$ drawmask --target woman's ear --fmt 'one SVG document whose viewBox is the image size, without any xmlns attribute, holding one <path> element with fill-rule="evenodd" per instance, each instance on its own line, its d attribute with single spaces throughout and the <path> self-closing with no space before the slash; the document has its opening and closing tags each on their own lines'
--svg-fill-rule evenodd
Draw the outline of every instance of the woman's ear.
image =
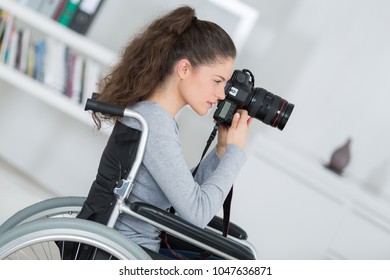
<svg viewBox="0 0 390 280">
<path fill-rule="evenodd" d="M 191 71 L 191 64 L 188 59 L 182 59 L 178 61 L 177 66 L 177 74 L 179 75 L 180 79 L 184 79 L 188 77 L 190 75 Z"/>
</svg>

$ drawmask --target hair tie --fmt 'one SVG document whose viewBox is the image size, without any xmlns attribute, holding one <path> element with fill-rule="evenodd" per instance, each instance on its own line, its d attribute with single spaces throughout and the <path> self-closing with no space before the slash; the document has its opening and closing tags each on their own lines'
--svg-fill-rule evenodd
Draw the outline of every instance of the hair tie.
<svg viewBox="0 0 390 280">
<path fill-rule="evenodd" d="M 192 18 L 192 21 L 196 21 L 197 19 L 196 15 L 195 17 L 194 15 Z"/>
</svg>

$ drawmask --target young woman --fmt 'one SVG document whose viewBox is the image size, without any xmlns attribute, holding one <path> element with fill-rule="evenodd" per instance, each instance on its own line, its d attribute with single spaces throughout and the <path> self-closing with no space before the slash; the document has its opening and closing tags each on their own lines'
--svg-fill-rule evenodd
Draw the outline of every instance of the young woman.
<svg viewBox="0 0 390 280">
<path fill-rule="evenodd" d="M 245 160 L 244 148 L 251 119 L 245 109 L 237 112 L 230 127 L 219 127 L 218 142 L 215 148 L 206 156 L 194 178 L 183 157 L 175 115 L 187 104 L 199 115 L 204 115 L 220 100 L 225 99 L 224 86 L 232 74 L 236 55 L 235 46 L 228 34 L 220 27 L 214 23 L 197 19 L 193 8 L 185 6 L 176 9 L 155 20 L 133 39 L 129 43 L 124 50 L 120 61 L 103 81 L 99 101 L 127 106 L 143 115 L 149 124 L 149 134 L 143 162 L 135 179 L 135 185 L 129 198 L 129 203 L 140 201 L 165 209 L 173 208 L 180 217 L 200 227 L 205 227 L 221 207 L 237 175 Z M 143 247 L 158 252 L 160 247 L 159 230 L 152 226 L 127 215 L 119 216 L 115 228 Z M 123 118 L 117 122 L 134 129 L 141 129 L 135 120 Z M 95 115 L 98 127 L 107 116 Z M 104 182 L 104 174 L 98 174 L 97 181 Z"/>
</svg>

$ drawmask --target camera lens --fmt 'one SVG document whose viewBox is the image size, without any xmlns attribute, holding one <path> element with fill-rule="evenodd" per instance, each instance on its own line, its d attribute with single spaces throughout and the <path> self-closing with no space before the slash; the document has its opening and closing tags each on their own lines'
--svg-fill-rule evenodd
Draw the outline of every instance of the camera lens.
<svg viewBox="0 0 390 280">
<path fill-rule="evenodd" d="M 293 110 L 294 105 L 288 102 L 284 99 L 278 96 L 273 94 L 262 88 L 254 88 L 253 95 L 247 108 L 249 116 L 253 117 L 273 127 L 277 127 L 279 130 L 283 130 Z"/>
</svg>

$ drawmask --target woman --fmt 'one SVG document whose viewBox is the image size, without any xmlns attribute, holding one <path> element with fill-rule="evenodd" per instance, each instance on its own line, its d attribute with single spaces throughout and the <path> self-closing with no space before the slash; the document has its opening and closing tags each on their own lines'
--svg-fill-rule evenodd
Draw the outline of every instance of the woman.
<svg viewBox="0 0 390 280">
<path fill-rule="evenodd" d="M 149 135 L 143 161 L 135 180 L 135 185 L 129 198 L 129 203 L 140 201 L 148 203 L 163 209 L 173 208 L 180 217 L 200 227 L 205 227 L 221 207 L 237 174 L 245 160 L 244 148 L 249 124 L 251 120 L 245 110 L 237 112 L 230 127 L 220 127 L 218 134 L 218 144 L 204 159 L 194 179 L 184 159 L 180 144 L 177 124 L 174 117 L 187 104 L 198 114 L 202 116 L 220 100 L 225 99 L 224 86 L 233 71 L 236 54 L 235 46 L 228 34 L 214 23 L 197 19 L 194 9 L 186 6 L 178 8 L 155 20 L 132 40 L 127 45 L 119 62 L 104 80 L 101 86 L 100 101 L 127 106 L 143 115 L 149 124 Z M 127 215 L 121 215 L 116 223 L 115 228 L 143 247 L 158 252 L 160 247 L 159 230 L 152 226 Z M 122 118 L 119 122 L 134 129 L 141 128 L 134 119 Z M 98 127 L 106 116 L 95 115 Z"/>
</svg>

